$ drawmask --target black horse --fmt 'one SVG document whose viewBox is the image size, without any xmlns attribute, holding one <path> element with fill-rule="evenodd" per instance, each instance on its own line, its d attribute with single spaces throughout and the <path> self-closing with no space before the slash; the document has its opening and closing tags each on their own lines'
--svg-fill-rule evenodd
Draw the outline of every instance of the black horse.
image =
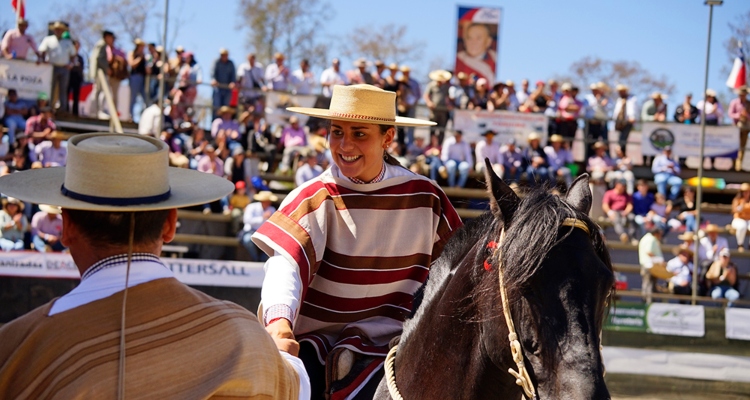
<svg viewBox="0 0 750 400">
<path fill-rule="evenodd" d="M 491 211 L 467 225 L 455 234 L 430 272 L 429 280 L 416 295 L 413 317 L 406 322 L 394 359 L 395 387 L 404 399 L 522 399 L 524 392 L 508 370 L 517 369 L 509 344 L 509 328 L 504 317 L 500 285 L 503 278 L 509 308 L 522 351 L 519 361 L 526 369 L 538 399 L 610 399 L 604 380 L 604 368 L 600 351 L 600 334 L 608 302 L 613 291 L 614 278 L 608 251 L 596 225 L 587 216 L 592 203 L 587 176 L 579 177 L 571 186 L 564 198 L 541 189 L 532 190 L 521 200 L 487 165 L 487 180 L 490 193 Z M 390 399 L 386 374 L 379 386 L 374 399 Z"/>
</svg>

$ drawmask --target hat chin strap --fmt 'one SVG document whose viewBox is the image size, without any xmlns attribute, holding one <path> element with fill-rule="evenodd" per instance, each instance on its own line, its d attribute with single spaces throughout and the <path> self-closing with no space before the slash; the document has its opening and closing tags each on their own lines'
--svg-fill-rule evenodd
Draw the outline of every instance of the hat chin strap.
<svg viewBox="0 0 750 400">
<path fill-rule="evenodd" d="M 118 391 L 117 396 L 118 400 L 125 400 L 125 381 L 126 375 L 125 371 L 126 365 L 125 363 L 126 353 L 125 333 L 126 329 L 126 312 L 129 278 L 130 269 L 132 260 L 135 223 L 135 212 L 130 212 L 130 222 L 126 273 L 125 282 L 125 287 L 123 295 L 121 314 L 121 320 L 118 368 Z"/>
</svg>

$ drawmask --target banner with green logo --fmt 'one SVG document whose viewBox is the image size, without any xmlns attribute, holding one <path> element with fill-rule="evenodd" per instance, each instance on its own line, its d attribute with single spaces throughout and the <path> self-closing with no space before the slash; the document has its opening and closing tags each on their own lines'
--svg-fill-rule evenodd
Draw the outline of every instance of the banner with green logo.
<svg viewBox="0 0 750 400">
<path fill-rule="evenodd" d="M 640 303 L 618 303 L 611 307 L 604 329 L 620 331 L 645 332 L 656 334 L 701 337 L 705 336 L 705 314 L 703 306 L 696 306 L 667 303 L 654 303 L 648 306 Z"/>
</svg>

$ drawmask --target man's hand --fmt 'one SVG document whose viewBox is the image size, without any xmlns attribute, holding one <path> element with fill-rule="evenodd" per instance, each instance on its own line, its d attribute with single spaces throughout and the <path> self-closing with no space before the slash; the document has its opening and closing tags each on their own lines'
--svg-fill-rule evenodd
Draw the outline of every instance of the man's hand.
<svg viewBox="0 0 750 400">
<path fill-rule="evenodd" d="M 281 318 L 266 326 L 266 330 L 274 340 L 279 351 L 283 351 L 295 356 L 298 356 L 299 350 L 299 343 L 295 340 L 290 321 L 284 318 Z"/>
</svg>

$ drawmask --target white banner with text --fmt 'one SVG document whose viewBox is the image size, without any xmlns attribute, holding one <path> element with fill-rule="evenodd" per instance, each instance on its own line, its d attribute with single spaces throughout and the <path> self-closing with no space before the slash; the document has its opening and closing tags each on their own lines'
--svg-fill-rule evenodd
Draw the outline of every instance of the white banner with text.
<svg viewBox="0 0 750 400">
<path fill-rule="evenodd" d="M 683 336 L 702 337 L 705 335 L 705 311 L 703 306 L 698 306 L 664 303 L 652 303 L 649 307 L 646 315 L 647 321 L 648 331 L 652 333 L 659 334 Z"/>
<path fill-rule="evenodd" d="M 725 311 L 726 338 L 731 339 L 746 340 L 750 341 L 750 309 L 726 308 Z"/>
<path fill-rule="evenodd" d="M 494 141 L 500 144 L 506 144 L 511 138 L 515 138 L 518 143 L 525 145 L 527 136 L 532 132 L 538 133 L 542 137 L 541 144 L 546 143 L 548 122 L 547 117 L 542 114 L 523 113 L 507 111 L 487 111 L 465 110 L 454 110 L 454 129 L 463 131 L 464 140 L 471 142 L 481 141 L 481 134 L 489 130 L 495 131 L 496 135 Z"/>
<path fill-rule="evenodd" d="M 673 156 L 680 157 L 700 156 L 701 140 L 701 124 L 658 123 L 654 122 L 643 122 L 642 127 L 641 151 L 644 156 L 653 156 L 661 153 L 664 147 L 671 145 Z M 739 147 L 739 131 L 737 127 L 729 125 L 730 126 L 705 126 L 706 132 L 704 153 L 705 157 L 717 157 L 736 158 Z"/>
<path fill-rule="evenodd" d="M 0 58 L 0 88 L 9 89 L 16 89 L 19 98 L 35 100 L 42 94 L 50 98 L 51 96 L 52 74 L 53 67 L 49 64 L 38 64 L 21 60 Z"/>
<path fill-rule="evenodd" d="M 161 258 L 162 262 L 172 271 L 177 279 L 186 284 L 200 286 L 238 287 L 261 288 L 264 277 L 263 263 L 255 262 L 189 259 L 177 258 Z M 8 276 L 38 278 L 80 279 L 80 274 L 70 255 L 62 253 L 11 252 L 0 252 L 0 276 Z"/>
</svg>

